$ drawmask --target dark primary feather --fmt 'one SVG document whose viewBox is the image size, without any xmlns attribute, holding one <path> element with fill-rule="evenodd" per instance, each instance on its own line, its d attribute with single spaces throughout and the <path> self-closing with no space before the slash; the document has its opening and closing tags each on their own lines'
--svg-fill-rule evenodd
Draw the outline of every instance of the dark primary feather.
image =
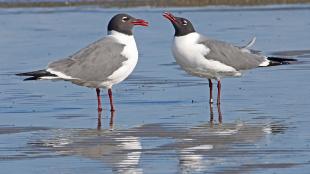
<svg viewBox="0 0 310 174">
<path fill-rule="evenodd" d="M 25 79 L 23 80 L 37 80 L 41 78 L 39 77 L 47 77 L 45 76 L 53 77 L 57 77 L 56 75 L 49 72 L 45 70 L 39 70 L 35 71 L 22 73 L 15 74 L 18 76 L 33 76 Z"/>
<path fill-rule="evenodd" d="M 90 84 L 96 84 L 99 82 L 105 81 L 114 71 L 121 67 L 123 62 L 128 59 L 120 54 L 123 50 L 125 45 L 118 43 L 115 38 L 106 37 L 97 41 L 85 48 L 79 51 L 73 55 L 68 58 L 59 60 L 51 63 L 48 65 L 48 69 L 59 72 L 76 79 L 71 82 L 81 85 L 85 83 Z"/>
<path fill-rule="evenodd" d="M 270 62 L 269 65 L 270 66 L 282 65 L 295 63 L 299 60 L 291 58 L 287 58 L 273 57 L 271 56 L 267 58 Z"/>
<path fill-rule="evenodd" d="M 240 48 L 228 43 L 216 40 L 206 39 L 200 42 L 210 49 L 210 52 L 204 57 L 209 60 L 213 60 L 218 61 L 228 66 L 230 66 L 236 69 L 237 70 L 245 70 L 254 68 L 258 66 L 264 61 L 265 61 L 265 58 L 259 55 L 252 54 L 244 52 L 241 51 Z"/>
</svg>

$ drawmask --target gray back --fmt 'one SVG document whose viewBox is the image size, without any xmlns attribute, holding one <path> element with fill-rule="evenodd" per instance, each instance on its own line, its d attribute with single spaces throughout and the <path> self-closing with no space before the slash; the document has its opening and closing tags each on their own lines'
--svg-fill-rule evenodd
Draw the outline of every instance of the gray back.
<svg viewBox="0 0 310 174">
<path fill-rule="evenodd" d="M 68 58 L 59 60 L 48 64 L 48 68 L 54 71 L 62 72 L 64 74 L 71 77 L 81 79 L 72 82 L 82 85 L 87 82 L 87 84 L 96 84 L 99 82 L 105 81 L 114 71 L 121 67 L 122 63 L 128 59 L 120 54 L 123 50 L 125 45 L 119 43 L 113 38 L 109 37 L 105 37 L 97 41 L 82 49 Z"/>
<path fill-rule="evenodd" d="M 208 47 L 210 51 L 205 57 L 207 58 L 206 59 L 218 61 L 224 64 L 232 67 L 236 69 L 237 70 L 245 70 L 254 68 L 258 66 L 266 59 L 262 56 L 249 53 L 243 51 L 239 48 L 231 44 L 224 42 L 215 40 L 205 39 L 204 40 L 200 42 Z"/>
</svg>

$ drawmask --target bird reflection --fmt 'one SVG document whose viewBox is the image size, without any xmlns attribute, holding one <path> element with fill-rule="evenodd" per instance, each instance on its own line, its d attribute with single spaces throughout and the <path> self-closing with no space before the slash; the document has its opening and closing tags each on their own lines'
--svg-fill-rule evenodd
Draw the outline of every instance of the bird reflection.
<svg viewBox="0 0 310 174">
<path fill-rule="evenodd" d="M 161 125 L 160 130 L 170 130 L 169 132 L 161 131 L 156 136 L 162 137 L 172 137 L 175 141 L 171 143 L 166 143 L 151 150 L 156 151 L 161 151 L 163 152 L 172 150 L 176 152 L 179 161 L 178 165 L 179 173 L 183 173 L 204 172 L 209 171 L 209 169 L 222 163 L 227 162 L 225 156 L 233 157 L 237 157 L 245 155 L 251 156 L 251 150 L 242 149 L 242 147 L 250 147 L 268 134 L 280 133 L 276 130 L 281 130 L 282 132 L 286 129 L 284 125 L 274 123 L 265 125 L 255 124 L 246 124 L 242 122 L 237 123 L 215 124 L 212 127 L 212 123 L 208 124 L 202 124 L 191 128 L 187 130 L 179 129 L 172 130 L 169 127 L 165 128 L 165 125 Z M 140 128 L 141 129 L 155 129 L 150 132 L 156 132 L 158 128 L 156 125 L 152 126 L 148 125 L 148 127 Z M 240 150 L 236 150 L 236 144 L 242 145 Z M 156 135 L 150 135 L 155 137 Z"/>
<path fill-rule="evenodd" d="M 110 117 L 109 126 L 110 130 L 113 130 L 114 128 L 114 121 L 115 111 L 110 111 Z M 101 119 L 102 121 L 102 112 L 100 111 L 98 111 L 97 125 L 97 129 L 98 131 L 101 130 L 102 126 Z"/>
<path fill-rule="evenodd" d="M 118 173 L 142 173 L 142 169 L 139 166 L 140 159 L 142 151 L 142 146 L 139 137 L 129 136 L 122 137 L 110 137 L 106 138 L 100 137 L 104 140 L 100 140 L 96 145 L 89 144 L 86 146 L 87 142 L 84 142 L 85 144 L 75 148 L 71 149 L 71 155 L 79 155 L 91 159 L 103 161 L 104 164 L 108 164 L 111 168 L 113 172 Z"/>
<path fill-rule="evenodd" d="M 141 168 L 139 166 L 142 150 L 141 138 L 133 135 L 125 134 L 108 130 L 103 130 L 87 129 L 83 130 L 79 129 L 58 129 L 53 132 L 54 137 L 46 138 L 46 137 L 40 140 L 33 141 L 28 143 L 31 147 L 31 149 L 36 149 L 42 153 L 44 152 L 48 154 L 54 151 L 56 156 L 72 156 L 70 155 L 78 156 L 90 159 L 102 161 L 106 165 L 110 167 L 112 172 L 120 174 L 123 173 L 143 173 Z"/>
<path fill-rule="evenodd" d="M 38 139 L 28 143 L 31 150 L 37 152 L 35 155 L 55 154 L 55 156 L 66 156 L 75 155 L 95 160 L 101 161 L 110 168 L 113 173 L 142 173 L 144 172 L 140 164 L 142 154 L 144 159 L 153 159 L 152 153 L 161 156 L 166 157 L 168 152 L 173 152 L 172 157 L 176 157 L 178 161 L 177 166 L 178 173 L 206 172 L 224 162 L 227 162 L 227 156 L 231 157 L 250 156 L 256 155 L 247 147 L 250 147 L 269 134 L 275 134 L 282 133 L 286 130 L 285 126 L 276 123 L 260 124 L 247 124 L 242 122 L 232 123 L 222 123 L 220 108 L 218 106 L 218 122 L 221 124 L 213 124 L 213 108 L 210 106 L 210 123 L 201 124 L 193 127 L 181 126 L 167 123 L 147 124 L 124 130 L 116 130 L 110 131 L 113 127 L 113 121 L 115 112 L 111 112 L 110 123 L 110 129 L 101 129 L 101 112 L 98 116 L 98 129 L 55 129 L 54 131 L 48 130 L 48 136 L 40 134 L 41 135 Z M 148 140 L 147 144 L 142 144 Z M 263 149 L 260 153 L 264 154 Z"/>
<path fill-rule="evenodd" d="M 101 130 L 101 124 L 102 126 L 101 122 L 102 116 L 102 112 L 100 111 L 98 111 L 97 125 L 97 130 Z"/>
<path fill-rule="evenodd" d="M 212 103 L 209 104 L 210 116 L 210 126 L 213 126 L 214 124 L 214 116 L 213 107 Z M 218 123 L 221 124 L 222 124 L 222 114 L 220 106 L 222 105 L 217 105 L 218 119 Z"/>
<path fill-rule="evenodd" d="M 111 111 L 110 120 L 109 127 L 110 125 L 110 130 L 113 130 L 114 128 L 114 112 L 116 111 Z"/>
</svg>

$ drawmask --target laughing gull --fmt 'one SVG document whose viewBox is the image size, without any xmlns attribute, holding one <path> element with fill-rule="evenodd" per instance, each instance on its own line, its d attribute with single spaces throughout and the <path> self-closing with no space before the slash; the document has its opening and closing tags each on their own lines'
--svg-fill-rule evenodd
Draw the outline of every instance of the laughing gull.
<svg viewBox="0 0 310 174">
<path fill-rule="evenodd" d="M 209 79 L 210 97 L 209 103 L 213 103 L 212 90 L 212 78 L 218 81 L 217 87 L 218 89 L 217 104 L 220 104 L 221 83 L 220 79 L 223 77 L 236 77 L 241 76 L 243 71 L 255 68 L 261 66 L 269 66 L 289 63 L 289 61 L 296 61 L 295 59 L 291 59 L 262 56 L 248 48 L 255 43 L 255 38 L 244 47 L 238 47 L 222 41 L 214 40 L 204 36 L 196 32 L 191 22 L 187 19 L 181 17 L 177 17 L 168 12 L 166 12 L 162 15 L 169 20 L 170 20 L 174 27 L 175 33 L 172 47 L 172 51 L 176 61 L 180 65 L 183 70 L 192 75 Z"/>
<path fill-rule="evenodd" d="M 30 72 L 15 74 L 19 76 L 32 76 L 24 80 L 56 79 L 68 81 L 78 85 L 92 88 L 96 88 L 98 104 L 98 111 L 102 111 L 100 93 L 100 88 L 107 88 L 110 101 L 111 111 L 114 111 L 112 92 L 112 85 L 119 83 L 128 77 L 134 69 L 138 60 L 138 52 L 132 30 L 135 25 L 148 26 L 148 22 L 141 19 L 137 19 L 127 14 L 116 14 L 110 21 L 108 25 L 108 35 L 105 37 L 91 44 L 72 55 L 66 58 L 49 63 L 46 69 Z"/>
</svg>

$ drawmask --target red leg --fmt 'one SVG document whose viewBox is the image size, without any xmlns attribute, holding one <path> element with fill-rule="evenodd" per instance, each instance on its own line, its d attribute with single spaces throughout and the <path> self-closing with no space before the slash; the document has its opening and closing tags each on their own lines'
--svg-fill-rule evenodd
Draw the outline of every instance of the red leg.
<svg viewBox="0 0 310 174">
<path fill-rule="evenodd" d="M 221 97 L 221 82 L 222 81 L 218 80 L 217 89 L 218 87 L 218 92 L 217 101 L 217 105 L 221 104 L 220 103 Z"/>
<path fill-rule="evenodd" d="M 213 97 L 212 93 L 213 87 L 212 80 L 210 79 L 208 79 L 209 83 L 209 88 L 210 90 L 209 95 L 210 97 L 209 102 L 210 104 L 213 103 Z"/>
<path fill-rule="evenodd" d="M 109 100 L 110 98 L 110 105 L 112 113 L 114 111 L 115 111 L 113 104 L 113 99 L 112 90 L 110 87 L 108 90 Z"/>
<path fill-rule="evenodd" d="M 99 88 L 96 88 L 97 97 L 98 103 L 98 112 L 101 112 L 102 110 L 101 103 L 100 90 Z"/>
</svg>

